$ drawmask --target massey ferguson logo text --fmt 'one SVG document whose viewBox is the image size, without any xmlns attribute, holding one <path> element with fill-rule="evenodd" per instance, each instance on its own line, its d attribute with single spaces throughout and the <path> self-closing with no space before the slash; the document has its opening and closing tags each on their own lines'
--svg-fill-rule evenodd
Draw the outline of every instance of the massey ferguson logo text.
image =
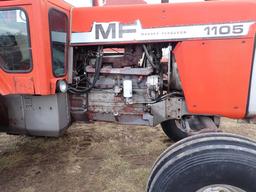
<svg viewBox="0 0 256 192">
<path fill-rule="evenodd" d="M 110 23 L 96 23 L 94 24 L 95 38 L 97 40 L 110 40 L 121 39 L 125 39 L 127 35 L 129 35 L 136 34 L 138 31 L 138 22 L 137 22 L 130 24 L 125 24 L 117 22 L 112 22 Z"/>
<path fill-rule="evenodd" d="M 132 42 L 147 42 L 180 41 L 192 39 L 198 39 L 225 38 L 230 37 L 234 38 L 248 35 L 250 28 L 256 22 L 241 22 L 229 23 L 213 24 L 209 24 L 178 26 L 168 26 L 160 27 L 144 28 L 141 22 L 139 20 L 129 23 L 114 22 L 104 23 L 100 23 L 94 22 L 91 31 L 87 32 L 77 32 L 72 34 L 72 44 L 109 43 Z"/>
</svg>

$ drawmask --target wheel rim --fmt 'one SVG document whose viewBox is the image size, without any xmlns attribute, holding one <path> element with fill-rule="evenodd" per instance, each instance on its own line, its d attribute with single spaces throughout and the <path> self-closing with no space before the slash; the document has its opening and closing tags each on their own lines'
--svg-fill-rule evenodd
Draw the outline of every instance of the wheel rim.
<svg viewBox="0 0 256 192">
<path fill-rule="evenodd" d="M 196 191 L 197 192 L 247 192 L 239 188 L 233 186 L 227 185 L 210 185 L 212 186 L 207 186 Z"/>
<path fill-rule="evenodd" d="M 190 118 L 186 118 L 177 120 L 174 120 L 177 128 L 184 133 L 191 135 L 200 133 L 204 130 L 206 130 L 208 132 L 217 132 L 217 125 L 215 123 L 216 127 L 216 128 L 206 127 L 209 125 L 205 124 L 205 123 L 203 119 L 200 119 L 203 117 L 197 116 L 191 116 Z"/>
<path fill-rule="evenodd" d="M 190 126 L 187 126 L 187 123 L 190 124 L 190 120 L 188 119 L 181 119 L 179 120 L 174 120 L 177 128 L 181 130 L 179 131 L 181 131 L 188 134 L 188 133 L 192 131 L 193 133 L 194 129 L 193 131 L 194 128 L 196 131 L 197 127 L 196 129 L 194 126 L 192 130 Z"/>
</svg>

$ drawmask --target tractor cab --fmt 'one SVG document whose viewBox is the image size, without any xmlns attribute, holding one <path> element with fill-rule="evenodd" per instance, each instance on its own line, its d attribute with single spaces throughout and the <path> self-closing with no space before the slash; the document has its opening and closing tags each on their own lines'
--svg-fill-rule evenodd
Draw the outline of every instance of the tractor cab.
<svg viewBox="0 0 256 192">
<path fill-rule="evenodd" d="M 67 114 L 62 126 L 59 113 L 63 110 L 63 103 L 67 109 L 68 103 L 65 94 L 55 94 L 61 92 L 60 87 L 64 93 L 67 86 L 66 86 L 68 58 L 69 30 L 69 21 L 71 6 L 63 1 L 59 0 L 14 0 L 10 1 L 0 1 L 0 95 L 1 99 L 0 108 L 0 121 L 4 130 L 8 127 L 7 132 L 31 134 L 42 134 L 47 131 L 50 135 L 59 135 L 60 130 L 67 126 L 69 119 Z M 44 117 L 39 124 L 36 120 L 38 116 L 46 117 L 52 120 L 48 121 Z"/>
<path fill-rule="evenodd" d="M 1 1 L 0 6 L 0 78 L 2 79 L 0 82 L 0 95 L 19 94 L 28 94 L 45 95 L 54 94 L 56 90 L 56 82 L 60 79 L 66 79 L 67 59 L 68 53 L 67 48 L 69 36 L 69 22 L 70 6 L 62 1 L 45 1 L 39 0 L 35 1 L 23 0 L 15 0 L 11 1 Z"/>
</svg>

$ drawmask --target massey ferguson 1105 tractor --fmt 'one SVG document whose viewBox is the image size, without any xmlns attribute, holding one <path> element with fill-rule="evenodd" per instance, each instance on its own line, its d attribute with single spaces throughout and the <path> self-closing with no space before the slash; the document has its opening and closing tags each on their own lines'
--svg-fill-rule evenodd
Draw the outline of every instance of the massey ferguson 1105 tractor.
<svg viewBox="0 0 256 192">
<path fill-rule="evenodd" d="M 179 142 L 167 149 L 155 163 L 148 181 L 146 192 L 256 192 L 256 143 L 240 136 L 218 133 L 219 117 L 250 120 L 256 117 L 256 67 L 255 50 L 256 18 L 256 0 L 221 0 L 192 3 L 177 3 L 149 5 L 133 5 L 75 8 L 60 0 L 10 0 L 0 2 L 0 116 L 1 130 L 10 134 L 25 134 L 35 136 L 59 137 L 73 121 L 103 121 L 124 124 L 154 126 L 160 124 L 167 136 Z"/>
</svg>

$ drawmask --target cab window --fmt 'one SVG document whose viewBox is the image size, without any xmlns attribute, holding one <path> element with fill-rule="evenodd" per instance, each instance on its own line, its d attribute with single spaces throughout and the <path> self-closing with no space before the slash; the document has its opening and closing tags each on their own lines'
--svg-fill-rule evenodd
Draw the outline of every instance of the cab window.
<svg viewBox="0 0 256 192">
<path fill-rule="evenodd" d="M 52 56 L 52 60 L 53 72 L 56 77 L 60 77 L 65 75 L 65 71 L 67 59 L 67 51 L 68 31 L 68 19 L 65 13 L 59 11 L 52 8 L 49 12 L 49 25 L 50 29 Z"/>
<path fill-rule="evenodd" d="M 28 19 L 27 15 L 24 10 L 18 9 L 14 9 L 10 10 L 0 10 L 0 67 L 4 70 L 10 72 L 26 72 L 30 71 L 32 67 L 31 54 L 31 50 L 29 33 L 28 26 Z"/>
</svg>

